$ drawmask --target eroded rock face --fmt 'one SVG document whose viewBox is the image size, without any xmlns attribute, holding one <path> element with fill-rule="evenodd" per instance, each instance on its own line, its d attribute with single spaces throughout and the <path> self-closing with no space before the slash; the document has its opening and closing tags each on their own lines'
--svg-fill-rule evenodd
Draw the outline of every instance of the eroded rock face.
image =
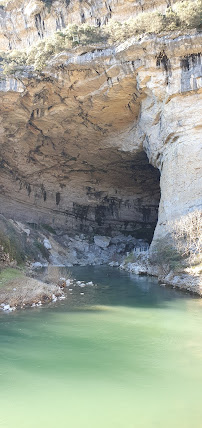
<svg viewBox="0 0 202 428">
<path fill-rule="evenodd" d="M 110 20 L 119 21 L 125 21 L 131 17 L 136 15 L 144 11 L 152 11 L 158 8 L 161 12 L 165 11 L 168 6 L 176 2 L 172 0 L 167 1 L 165 0 L 141 0 L 137 1 L 129 0 L 92 0 L 88 1 L 74 0 L 30 0 L 25 1 L 19 0 L 12 0 L 5 6 L 0 6 L 0 41 L 1 49 L 12 49 L 25 47 L 29 47 L 33 42 L 37 42 L 59 30 L 61 30 L 70 24 L 78 24 L 87 23 L 94 26 L 98 26 L 106 25 Z"/>
<path fill-rule="evenodd" d="M 1 156 L 2 176 L 2 211 L 8 216 L 13 215 L 17 218 L 25 221 L 49 223 L 79 232 L 108 235 L 114 232 L 137 232 L 137 237 L 150 239 L 156 223 L 159 198 L 159 173 L 151 166 L 139 142 L 133 147 L 132 137 L 134 124 L 138 117 L 140 106 L 134 67 L 131 63 L 116 61 L 114 50 L 107 49 L 95 52 L 80 53 L 66 58 L 59 56 L 44 75 L 21 80 L 18 93 L 18 82 L 13 91 L 3 92 L 2 137 Z M 57 65 L 61 59 L 67 65 Z M 111 65 L 113 55 L 115 63 Z M 23 83 L 24 91 L 20 92 Z"/>
<path fill-rule="evenodd" d="M 133 39 L 116 48 L 103 47 L 74 50 L 67 54 L 59 54 L 40 75 L 24 75 L 17 79 L 4 80 L 1 85 L 1 141 L 0 152 L 1 160 L 0 190 L 1 213 L 24 221 L 48 223 L 74 231 L 109 236 L 114 233 L 133 233 L 135 237 L 150 239 L 156 223 L 161 187 L 161 197 L 158 223 L 154 238 L 165 235 L 167 222 L 200 205 L 201 177 L 200 169 L 201 93 L 201 60 L 200 53 L 201 39 L 199 33 L 188 36 L 172 37 L 146 37 L 138 41 Z M 160 188 L 158 170 L 161 174 Z"/>
</svg>

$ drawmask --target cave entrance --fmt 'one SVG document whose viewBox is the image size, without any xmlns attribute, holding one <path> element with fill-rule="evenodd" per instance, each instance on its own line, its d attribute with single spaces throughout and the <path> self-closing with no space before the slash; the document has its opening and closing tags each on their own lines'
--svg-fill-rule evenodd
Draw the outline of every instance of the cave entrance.
<svg viewBox="0 0 202 428">
<path fill-rule="evenodd" d="M 136 238 L 151 243 L 153 235 L 158 219 L 158 210 L 160 198 L 160 175 L 158 170 L 149 163 L 146 153 L 143 151 L 133 154 L 119 151 L 112 149 L 106 149 L 98 154 L 89 175 L 81 177 L 82 188 L 84 192 L 83 199 L 83 203 L 75 201 L 73 203 L 73 212 L 74 224 L 73 228 L 82 233 L 90 235 L 101 235 L 114 236 L 122 234 L 127 235 L 131 235 Z M 76 179 L 78 184 L 78 175 Z"/>
<path fill-rule="evenodd" d="M 160 197 L 160 172 L 150 164 L 145 151 L 139 151 L 138 153 L 124 152 L 114 147 L 106 148 L 99 145 L 95 150 L 82 150 L 78 156 L 64 158 L 64 152 L 62 157 L 63 162 L 60 168 L 54 169 L 54 174 L 46 175 L 46 171 L 40 175 L 34 177 L 34 181 L 20 186 L 18 190 L 18 201 L 13 197 L 12 202 L 1 195 L 3 214 L 17 220 L 39 224 L 49 224 L 55 229 L 72 236 L 83 234 L 92 241 L 94 236 L 98 235 L 114 237 L 118 235 L 132 236 L 137 239 L 142 239 L 150 245 L 158 218 L 158 212 Z M 17 181 L 10 181 L 11 195 L 15 186 L 19 185 Z"/>
</svg>

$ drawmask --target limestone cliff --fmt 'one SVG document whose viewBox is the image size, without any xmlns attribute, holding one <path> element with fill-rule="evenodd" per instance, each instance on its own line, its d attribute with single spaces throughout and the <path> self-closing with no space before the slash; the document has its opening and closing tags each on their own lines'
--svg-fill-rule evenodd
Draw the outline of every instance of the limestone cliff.
<svg viewBox="0 0 202 428">
<path fill-rule="evenodd" d="M 1 80 L 0 169 L 0 212 L 6 216 L 34 223 L 49 223 L 64 229 L 92 234 L 132 233 L 138 238 L 145 238 L 150 241 L 157 221 L 155 239 L 166 234 L 166 226 L 169 221 L 201 205 L 201 119 L 202 115 L 201 96 L 202 79 L 201 60 L 201 34 L 193 30 L 183 35 L 175 33 L 162 36 L 148 35 L 131 39 L 117 46 L 106 45 L 78 47 L 52 57 L 42 73 L 37 73 L 27 67 L 20 75 L 9 77 L 2 75 Z M 37 37 L 41 37 L 70 22 L 80 22 L 84 19 L 90 22 L 100 19 L 102 25 L 108 13 L 110 19 L 127 18 L 129 14 L 141 12 L 142 8 L 149 10 L 153 7 L 166 8 L 166 2 L 103 1 L 80 2 L 75 0 L 68 2 L 56 1 L 48 8 L 40 1 L 32 2 L 32 7 L 25 1 L 9 5 L 1 11 L 5 28 L 2 39 L 6 46 L 29 45 Z M 15 31 L 9 28 L 14 13 L 16 17 Z M 36 17 L 38 13 L 37 26 L 42 25 L 36 34 Z M 57 11 L 63 13 L 57 22 Z"/>
<path fill-rule="evenodd" d="M 99 26 L 106 25 L 110 20 L 119 21 L 125 21 L 132 16 L 134 16 L 144 11 L 152 11 L 156 9 L 163 11 L 170 5 L 176 2 L 173 0 L 107 0 L 40 0 L 0 0 L 0 41 L 1 49 L 11 49 L 30 46 L 32 43 L 51 35 L 54 31 L 61 30 L 70 24 L 78 24 L 87 23 L 91 25 Z"/>
</svg>

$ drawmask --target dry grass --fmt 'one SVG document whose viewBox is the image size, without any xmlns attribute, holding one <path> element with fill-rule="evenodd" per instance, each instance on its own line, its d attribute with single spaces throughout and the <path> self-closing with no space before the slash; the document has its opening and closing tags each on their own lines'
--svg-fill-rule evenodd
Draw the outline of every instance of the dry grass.
<svg viewBox="0 0 202 428">
<path fill-rule="evenodd" d="M 9 280 L 2 285 L 0 289 L 0 303 L 8 304 L 12 307 L 21 307 L 28 306 L 34 303 L 38 303 L 40 301 L 43 303 L 48 302 L 52 300 L 52 295 L 55 294 L 55 296 L 62 296 L 62 291 L 59 286 L 51 284 L 46 284 L 42 282 L 35 279 L 24 276 L 21 277 Z"/>
<path fill-rule="evenodd" d="M 18 278 L 22 278 L 24 275 L 23 271 L 21 270 L 9 267 L 1 270 L 0 271 L 0 288 L 8 282 Z"/>
</svg>

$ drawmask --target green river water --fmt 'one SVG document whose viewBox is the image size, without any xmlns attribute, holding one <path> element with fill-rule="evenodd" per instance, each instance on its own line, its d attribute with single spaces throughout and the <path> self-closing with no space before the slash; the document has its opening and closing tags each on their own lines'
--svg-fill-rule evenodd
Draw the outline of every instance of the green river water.
<svg viewBox="0 0 202 428">
<path fill-rule="evenodd" d="M 73 288 L 66 300 L 47 306 L 8 313 L 0 313 L 0 428 L 176 428 L 202 428 L 202 300 L 174 290 L 160 287 L 155 279 L 146 277 L 139 277 L 107 267 L 81 267 L 72 269 L 73 275 L 79 280 L 94 281 L 99 286 L 82 289 Z"/>
</svg>

